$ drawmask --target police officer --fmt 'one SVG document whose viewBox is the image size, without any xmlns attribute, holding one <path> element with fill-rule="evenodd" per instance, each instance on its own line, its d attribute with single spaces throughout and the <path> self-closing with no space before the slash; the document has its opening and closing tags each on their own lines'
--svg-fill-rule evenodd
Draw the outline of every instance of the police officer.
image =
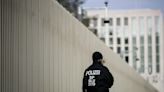
<svg viewBox="0 0 164 92">
<path fill-rule="evenodd" d="M 113 84 L 114 80 L 112 75 L 109 71 L 107 67 L 103 66 L 104 61 L 103 58 L 102 54 L 99 52 L 94 52 L 92 56 L 93 62 L 93 64 L 86 69 L 84 73 L 83 82 L 83 92 L 109 92 L 109 88 L 111 88 Z"/>
</svg>

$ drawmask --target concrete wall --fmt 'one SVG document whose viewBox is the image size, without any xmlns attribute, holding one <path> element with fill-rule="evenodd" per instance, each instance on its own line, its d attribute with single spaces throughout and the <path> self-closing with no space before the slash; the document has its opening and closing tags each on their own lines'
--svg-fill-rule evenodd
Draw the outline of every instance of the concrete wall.
<svg viewBox="0 0 164 92">
<path fill-rule="evenodd" d="M 92 63 L 91 55 L 95 51 L 100 51 L 102 52 L 107 63 L 106 64 L 114 76 L 115 80 L 114 85 L 110 92 L 156 92 L 158 91 L 154 88 L 143 79 L 132 69 L 117 55 L 111 51 L 108 47 L 95 36 L 83 25 L 71 15 L 61 6 L 57 2 L 53 0 L 1 0 L 0 3 L 1 7 L 0 11 L 0 44 L 1 48 L 0 49 L 1 53 L 0 58 L 0 92 L 81 92 L 82 80 L 84 69 Z"/>
</svg>

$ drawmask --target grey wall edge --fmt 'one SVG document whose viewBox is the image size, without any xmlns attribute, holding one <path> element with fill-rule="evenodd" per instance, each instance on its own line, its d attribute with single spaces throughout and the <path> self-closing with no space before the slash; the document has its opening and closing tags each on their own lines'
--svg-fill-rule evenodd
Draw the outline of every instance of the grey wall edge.
<svg viewBox="0 0 164 92">
<path fill-rule="evenodd" d="M 106 61 L 106 65 L 110 70 L 114 76 L 115 81 L 113 86 L 110 92 L 157 92 L 157 90 L 149 84 L 142 78 L 131 68 L 117 55 L 111 51 L 108 47 L 95 36 L 82 24 L 77 20 L 70 14 L 61 6 L 54 0 L 1 0 L 0 3 L 0 40 L 0 49 L 1 53 L 0 58 L 0 91 L 3 92 L 82 92 L 82 78 L 84 69 L 88 67 L 92 62 L 91 56 L 94 51 L 98 51 L 102 52 Z"/>
</svg>

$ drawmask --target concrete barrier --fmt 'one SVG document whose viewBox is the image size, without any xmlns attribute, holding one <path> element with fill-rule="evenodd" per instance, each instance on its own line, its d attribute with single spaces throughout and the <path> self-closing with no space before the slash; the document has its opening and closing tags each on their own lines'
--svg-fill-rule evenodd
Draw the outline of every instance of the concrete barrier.
<svg viewBox="0 0 164 92">
<path fill-rule="evenodd" d="M 61 6 L 54 0 L 1 0 L 0 3 L 0 40 L 0 79 L 0 92 L 82 92 L 82 78 L 84 70 L 89 66 L 92 62 L 91 56 L 94 51 L 98 51 L 102 52 L 107 63 L 106 64 L 114 76 L 115 81 L 113 86 L 110 92 L 157 92 L 157 90 L 149 84 L 142 78 L 131 68 L 117 55 L 114 53 L 102 42 L 94 35 L 82 24 L 77 20 L 70 14 Z"/>
</svg>

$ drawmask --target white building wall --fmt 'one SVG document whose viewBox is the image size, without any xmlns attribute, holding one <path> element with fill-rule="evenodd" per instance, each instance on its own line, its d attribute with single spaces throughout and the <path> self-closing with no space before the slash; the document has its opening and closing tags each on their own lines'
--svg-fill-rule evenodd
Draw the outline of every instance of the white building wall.
<svg viewBox="0 0 164 92">
<path fill-rule="evenodd" d="M 133 35 L 135 35 L 136 39 L 136 47 L 137 49 L 135 51 L 137 55 L 138 61 L 136 61 L 137 67 L 136 71 L 142 75 L 145 79 L 153 85 L 161 91 L 159 92 L 163 92 L 163 90 L 161 90 L 162 86 L 164 86 L 162 82 L 161 82 L 163 79 L 163 60 L 164 60 L 162 56 L 161 58 L 161 54 L 163 57 L 163 48 L 162 44 L 163 44 L 161 40 L 163 36 L 162 31 L 163 33 L 163 27 L 162 29 L 163 22 L 162 20 L 163 18 L 162 13 L 158 10 L 144 9 L 141 9 L 137 10 L 109 10 L 109 17 L 113 18 L 113 25 L 111 28 L 113 27 L 113 50 L 116 54 L 117 52 L 117 47 L 120 46 L 121 48 L 121 56 L 125 57 L 128 54 L 125 54 L 124 49 L 127 46 L 129 47 L 129 54 L 128 52 L 129 60 L 129 65 L 132 67 L 134 67 L 133 56 L 134 55 L 133 50 Z M 161 28 L 159 29 L 160 31 L 160 73 L 157 73 L 156 70 L 156 41 L 155 22 L 155 16 L 159 16 L 160 18 L 160 26 Z M 144 73 L 140 73 L 141 61 L 141 48 L 140 50 L 141 44 L 141 37 L 140 39 L 141 33 L 144 33 Z M 97 15 L 102 16 L 101 18 L 103 18 L 103 15 L 104 9 L 102 8 L 96 9 L 87 9 L 88 14 L 86 15 L 90 16 Z M 139 24 L 140 17 L 143 17 L 144 21 L 144 32 L 141 32 Z M 150 73 L 150 69 L 148 65 L 150 61 L 148 55 L 151 54 L 152 62 L 152 73 Z M 129 24 L 126 26 L 124 25 L 124 21 L 123 21 L 125 17 L 128 17 Z M 117 26 L 116 23 L 116 18 L 120 18 L 121 20 L 121 26 Z M 127 36 L 130 44 L 127 45 L 125 45 L 124 40 Z M 105 27 L 100 26 L 99 28 L 100 28 L 99 32 L 105 31 Z M 121 43 L 119 46 L 117 43 L 117 38 L 120 37 L 121 39 Z M 148 35 L 150 34 L 151 36 L 151 44 L 148 44 L 148 39 L 149 41 Z M 133 21 L 132 23 L 132 18 L 135 18 L 134 25 L 135 28 L 132 27 Z M 152 53 L 149 53 L 148 47 L 151 46 Z M 152 29 L 151 33 L 149 33 L 149 25 Z M 156 78 L 158 81 L 158 83 L 153 82 Z M 126 28 L 129 32 L 127 34 L 126 32 Z M 148 17 L 150 17 L 150 20 L 148 20 Z M 103 28 L 104 28 L 104 30 L 102 30 Z M 157 78 L 154 77 L 158 76 L 157 77 Z M 147 23 L 150 22 L 149 24 Z M 108 35 L 110 34 L 105 34 Z"/>
</svg>

